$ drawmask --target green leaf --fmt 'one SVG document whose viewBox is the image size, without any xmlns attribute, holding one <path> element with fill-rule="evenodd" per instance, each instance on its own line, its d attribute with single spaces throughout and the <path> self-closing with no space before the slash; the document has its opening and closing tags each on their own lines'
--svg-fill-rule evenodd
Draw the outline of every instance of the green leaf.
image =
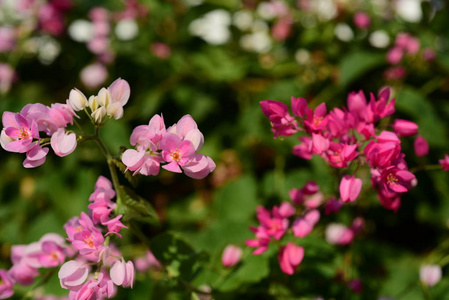
<svg viewBox="0 0 449 300">
<path fill-rule="evenodd" d="M 154 255 L 165 267 L 170 277 L 181 277 L 188 281 L 198 271 L 202 263 L 208 259 L 208 255 L 203 252 L 195 252 L 193 248 L 184 240 L 179 236 L 173 233 L 166 232 L 156 237 L 150 242 L 150 247 Z"/>
<path fill-rule="evenodd" d="M 121 200 L 119 203 L 118 214 L 123 214 L 123 220 L 125 221 L 136 220 L 147 223 L 155 225 L 159 225 L 159 219 L 157 213 L 151 204 L 147 200 L 140 196 L 135 193 L 134 191 L 127 187 L 121 186 L 118 194 Z"/>
<path fill-rule="evenodd" d="M 346 55 L 342 60 L 340 66 L 341 73 L 340 84 L 341 86 L 345 86 L 349 84 L 357 78 L 378 66 L 382 65 L 385 61 L 385 55 L 380 53 L 362 52 L 356 52 Z"/>
<path fill-rule="evenodd" d="M 264 255 L 251 255 L 245 259 L 240 267 L 232 273 L 225 279 L 224 283 L 217 287 L 216 288 L 223 292 L 234 290 L 238 288 L 243 284 L 251 283 L 255 283 L 266 277 L 269 273 L 269 263 L 268 258 Z"/>
<path fill-rule="evenodd" d="M 256 182 L 251 176 L 244 176 L 234 181 L 233 181 L 217 192 L 214 203 L 214 208 L 218 216 L 221 220 L 244 221 L 250 219 L 254 214 L 257 203 L 256 192 Z"/>
<path fill-rule="evenodd" d="M 112 163 L 123 173 L 125 177 L 132 186 L 135 187 L 137 186 L 137 179 L 130 172 L 126 170 L 127 167 L 120 161 L 114 158 L 113 160 L 112 158 Z"/>
<path fill-rule="evenodd" d="M 420 134 L 428 141 L 431 146 L 446 147 L 446 126 L 438 116 L 431 102 L 429 101 L 417 91 L 411 88 L 407 87 L 398 92 L 396 99 L 396 106 L 397 110 L 410 116 L 414 117 L 419 127 Z"/>
</svg>

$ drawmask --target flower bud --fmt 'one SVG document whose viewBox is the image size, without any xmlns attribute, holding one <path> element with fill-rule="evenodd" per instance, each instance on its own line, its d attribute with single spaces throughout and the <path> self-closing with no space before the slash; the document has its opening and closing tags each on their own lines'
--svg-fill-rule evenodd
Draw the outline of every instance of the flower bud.
<svg viewBox="0 0 449 300">
<path fill-rule="evenodd" d="M 442 271 L 440 266 L 438 265 L 425 265 L 421 267 L 420 272 L 420 280 L 428 286 L 433 286 L 437 284 L 441 279 L 442 275 Z"/>
<path fill-rule="evenodd" d="M 233 266 L 237 264 L 240 260 L 242 256 L 242 249 L 236 246 L 232 245 L 228 245 L 224 250 L 222 256 L 222 265 L 228 268 Z"/>
<path fill-rule="evenodd" d="M 82 92 L 75 88 L 73 89 L 72 89 L 69 95 L 68 103 L 74 111 L 78 111 L 82 110 L 86 107 L 88 102 L 86 97 Z"/>
</svg>

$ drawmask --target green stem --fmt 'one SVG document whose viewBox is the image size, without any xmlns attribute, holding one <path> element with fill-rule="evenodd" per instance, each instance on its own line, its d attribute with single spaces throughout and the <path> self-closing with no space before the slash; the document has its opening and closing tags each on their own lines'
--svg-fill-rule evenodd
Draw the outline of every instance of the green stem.
<svg viewBox="0 0 449 300">
<path fill-rule="evenodd" d="M 113 162 L 113 158 L 109 152 L 107 148 L 99 136 L 99 129 L 97 126 L 95 129 L 94 141 L 95 140 L 103 154 L 105 155 L 111 176 L 113 185 L 115 190 L 117 194 L 117 207 L 121 206 L 120 205 L 121 200 L 120 189 L 120 185 L 118 177 L 116 168 Z"/>
<path fill-rule="evenodd" d="M 432 165 L 426 165 L 413 168 L 409 171 L 412 173 L 416 173 L 417 171 L 426 170 L 441 170 L 442 168 L 443 167 L 439 164 L 436 164 Z"/>
</svg>

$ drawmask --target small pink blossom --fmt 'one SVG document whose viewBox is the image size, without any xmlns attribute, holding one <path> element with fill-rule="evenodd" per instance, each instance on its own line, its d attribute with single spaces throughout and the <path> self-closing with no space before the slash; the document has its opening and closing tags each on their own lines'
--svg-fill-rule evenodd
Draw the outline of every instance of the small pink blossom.
<svg viewBox="0 0 449 300">
<path fill-rule="evenodd" d="M 100 87 L 106 80 L 108 76 L 108 72 L 107 68 L 101 63 L 97 62 L 86 66 L 81 70 L 80 75 L 81 82 L 88 88 L 90 89 L 94 89 Z"/>
<path fill-rule="evenodd" d="M 170 46 L 160 42 L 155 42 L 150 45 L 150 51 L 152 54 L 160 59 L 165 60 L 171 57 L 171 50 Z"/>
<path fill-rule="evenodd" d="M 447 154 L 445 154 L 444 159 L 441 159 L 438 161 L 444 171 L 449 171 L 449 155 Z"/>
<path fill-rule="evenodd" d="M 71 154 L 75 149 L 77 145 L 77 138 L 75 133 L 71 133 L 67 134 L 64 128 L 60 128 L 52 135 L 51 140 L 51 146 L 55 153 L 57 155 L 62 157 Z"/>
<path fill-rule="evenodd" d="M 371 22 L 370 17 L 367 13 L 360 11 L 361 12 L 357 12 L 354 16 L 354 23 L 358 28 L 365 29 L 369 27 Z"/>
<path fill-rule="evenodd" d="M 425 265 L 420 268 L 420 273 L 419 271 L 421 281 L 428 286 L 433 286 L 437 284 L 441 279 L 442 275 L 442 270 L 440 266 L 438 265 Z"/>
<path fill-rule="evenodd" d="M 362 187 L 362 180 L 353 176 L 345 175 L 342 179 L 340 183 L 340 189 L 339 187 L 341 200 L 344 202 L 351 202 L 355 200 L 359 195 Z"/>
<path fill-rule="evenodd" d="M 142 272 L 153 269 L 157 270 L 161 270 L 162 266 L 160 262 L 156 259 L 152 252 L 148 250 L 145 255 L 144 257 L 140 257 L 136 258 L 134 262 L 135 268 L 137 271 Z"/>
<path fill-rule="evenodd" d="M 318 210 L 313 210 L 309 212 L 303 217 L 299 217 L 293 222 L 292 229 L 295 236 L 302 238 L 310 234 L 313 229 L 315 225 L 319 220 L 320 216 L 320 214 Z"/>
<path fill-rule="evenodd" d="M 278 255 L 278 259 L 281 270 L 285 273 L 289 275 L 293 275 L 296 267 L 300 264 L 303 259 L 304 255 L 304 247 L 297 246 L 292 243 L 287 243 L 287 245 L 282 247 L 279 251 Z"/>
<path fill-rule="evenodd" d="M 112 266 L 110 270 L 110 276 L 114 284 L 125 287 L 130 286 L 131 288 L 133 287 L 134 275 L 134 266 L 131 260 L 125 263 L 125 262 L 123 258 L 121 260 L 117 260 Z"/>
<path fill-rule="evenodd" d="M 349 244 L 353 241 L 354 235 L 353 231 L 349 228 L 341 224 L 333 223 L 331 223 L 326 227 L 325 236 L 327 242 L 331 244 L 340 245 L 345 245 Z"/>
<path fill-rule="evenodd" d="M 391 65 L 395 65 L 399 63 L 402 60 L 403 56 L 404 53 L 402 48 L 396 46 L 390 49 L 387 54 L 387 60 Z"/>
<path fill-rule="evenodd" d="M 395 121 L 393 125 L 393 129 L 395 133 L 399 136 L 405 137 L 414 135 L 418 133 L 418 126 L 416 123 L 406 120 L 399 119 L 395 119 Z"/>
<path fill-rule="evenodd" d="M 272 130 L 274 134 L 274 138 L 277 138 L 279 136 L 288 136 L 292 135 L 297 132 L 297 125 L 295 119 L 289 114 L 287 106 L 283 103 L 278 101 L 268 100 L 260 101 L 260 105 L 263 112 L 269 119 L 272 125 Z"/>
<path fill-rule="evenodd" d="M 232 245 L 227 245 L 222 254 L 222 264 L 223 266 L 228 268 L 233 266 L 237 264 L 241 259 L 242 255 L 242 249 L 239 247 Z"/>
<path fill-rule="evenodd" d="M 89 269 L 87 265 L 83 263 L 74 260 L 70 260 L 63 264 L 60 269 L 58 273 L 58 278 L 59 276 L 61 286 L 66 289 L 75 290 L 82 286 L 88 277 Z"/>
<path fill-rule="evenodd" d="M 426 156 L 429 152 L 429 146 L 426 140 L 421 136 L 419 136 L 415 139 L 414 144 L 414 150 L 416 155 L 420 157 L 422 156 Z"/>
</svg>

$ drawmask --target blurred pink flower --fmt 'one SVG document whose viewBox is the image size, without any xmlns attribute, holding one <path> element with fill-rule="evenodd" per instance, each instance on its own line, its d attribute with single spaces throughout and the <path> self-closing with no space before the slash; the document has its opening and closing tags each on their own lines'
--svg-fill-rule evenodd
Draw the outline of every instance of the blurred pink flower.
<svg viewBox="0 0 449 300">
<path fill-rule="evenodd" d="M 444 171 L 449 171 L 449 155 L 447 154 L 446 153 L 444 159 L 441 159 L 438 161 Z"/>
<path fill-rule="evenodd" d="M 222 254 L 222 264 L 223 266 L 228 268 L 233 266 L 237 264 L 241 259 L 242 255 L 242 249 L 239 247 L 232 245 L 227 245 Z"/>
<path fill-rule="evenodd" d="M 150 45 L 150 52 L 155 56 L 163 60 L 164 60 L 168 59 L 171 55 L 171 50 L 170 46 L 160 42 L 155 42 Z"/>
<path fill-rule="evenodd" d="M 426 156 L 429 152 L 429 146 L 427 142 L 423 137 L 419 135 L 415 140 L 414 143 L 414 150 L 416 155 L 420 157 L 422 156 Z"/>
<path fill-rule="evenodd" d="M 369 27 L 371 22 L 370 16 L 365 12 L 359 11 L 361 12 L 357 12 L 354 16 L 354 23 L 358 28 L 365 29 Z"/>
<path fill-rule="evenodd" d="M 103 64 L 97 62 L 89 65 L 83 68 L 80 73 L 80 78 L 83 83 L 87 88 L 92 89 L 98 88 L 100 86 L 105 82 L 108 76 L 108 72 L 106 68 Z"/>
<path fill-rule="evenodd" d="M 420 268 L 420 273 L 419 271 L 421 281 L 428 286 L 433 286 L 437 284 L 441 279 L 442 275 L 442 270 L 440 266 L 438 265 L 425 265 Z"/>
<path fill-rule="evenodd" d="M 362 180 L 353 176 L 345 175 L 341 180 L 339 189 L 340 193 L 340 197 L 343 202 L 351 202 L 355 200 L 359 195 L 361 191 L 362 185 Z"/>
<path fill-rule="evenodd" d="M 287 245 L 280 248 L 278 255 L 278 259 L 281 270 L 285 273 L 289 275 L 293 275 L 295 269 L 301 262 L 304 256 L 304 248 L 300 246 L 297 246 L 292 243 L 287 243 Z"/>
</svg>

